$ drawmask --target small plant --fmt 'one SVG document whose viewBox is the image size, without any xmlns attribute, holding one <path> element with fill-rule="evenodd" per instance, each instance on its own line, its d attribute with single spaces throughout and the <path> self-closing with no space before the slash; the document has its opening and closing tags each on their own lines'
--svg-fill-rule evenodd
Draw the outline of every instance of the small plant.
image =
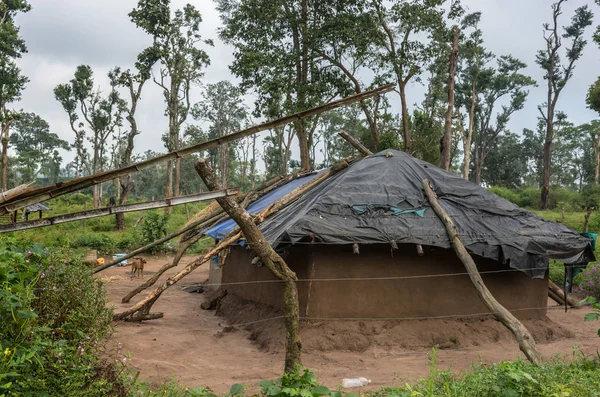
<svg viewBox="0 0 600 397">
<path fill-rule="evenodd" d="M 600 265 L 596 264 L 590 268 L 585 269 L 578 277 L 579 284 L 578 291 L 587 297 L 592 297 L 596 299 L 600 299 Z"/>
<path fill-rule="evenodd" d="M 317 397 L 324 396 L 341 397 L 342 393 L 338 391 L 332 391 L 328 388 L 320 385 L 319 386 L 313 373 L 307 369 L 298 366 L 293 372 L 284 374 L 282 377 L 274 381 L 263 381 L 258 384 L 261 388 L 261 395 L 271 397 L 293 397 L 297 396 L 306 397 Z M 348 397 L 356 396 L 353 392 L 345 396 Z"/>
<path fill-rule="evenodd" d="M 585 315 L 584 320 L 585 321 L 596 321 L 600 320 L 600 301 L 599 301 L 594 297 L 589 297 L 585 299 L 580 303 L 590 303 L 593 310 L 592 312 Z M 598 329 L 597 333 L 600 338 L 600 329 Z"/>
<path fill-rule="evenodd" d="M 155 211 L 150 211 L 145 214 L 144 220 L 141 225 L 141 232 L 143 243 L 146 244 L 153 242 L 167 235 L 167 224 L 171 213 L 165 212 L 162 215 Z M 150 251 L 151 253 L 159 251 L 163 249 L 163 245 L 153 247 Z"/>
</svg>

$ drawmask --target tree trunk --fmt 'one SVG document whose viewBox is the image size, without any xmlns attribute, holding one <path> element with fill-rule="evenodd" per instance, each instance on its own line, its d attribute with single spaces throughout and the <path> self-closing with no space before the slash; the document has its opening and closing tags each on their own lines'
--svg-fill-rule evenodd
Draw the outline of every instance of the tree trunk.
<svg viewBox="0 0 600 397">
<path fill-rule="evenodd" d="M 448 85 L 448 105 L 445 117 L 444 135 L 442 141 L 441 154 L 440 167 L 447 171 L 450 171 L 452 138 L 452 117 L 454 110 L 454 89 L 458 55 L 458 44 L 460 33 L 460 28 L 455 28 L 454 36 L 450 58 Z"/>
<path fill-rule="evenodd" d="M 284 287 L 284 308 L 285 316 L 286 340 L 285 373 L 289 373 L 295 370 L 297 366 L 301 364 L 301 342 L 299 332 L 299 303 L 296 283 L 297 279 L 296 275 L 265 239 L 254 222 L 253 217 L 241 207 L 232 199 L 220 199 L 216 199 L 224 210 L 240 227 L 244 234 L 246 240 L 252 249 L 274 276 L 285 282 Z M 213 171 L 204 159 L 199 159 L 196 164 L 196 168 L 209 190 L 217 190 L 221 187 Z"/>
<path fill-rule="evenodd" d="M 345 131 L 341 130 L 337 134 L 349 143 L 357 150 L 362 154 L 366 156 L 374 154 L 372 152 L 360 143 L 360 142 L 350 135 Z"/>
<path fill-rule="evenodd" d="M 482 175 L 482 162 L 478 150 L 476 150 L 475 167 L 475 174 L 476 172 L 475 179 L 475 183 L 479 185 L 481 185 Z"/>
<path fill-rule="evenodd" d="M 175 161 L 175 168 L 174 187 L 174 191 L 173 196 L 178 197 L 182 194 L 180 193 L 181 185 L 181 158 L 177 157 Z M 174 136 L 174 144 L 175 150 L 179 150 L 179 135 L 178 130 Z"/>
<path fill-rule="evenodd" d="M 166 198 L 172 198 L 173 196 L 173 163 L 172 161 L 168 161 L 166 167 L 166 192 L 165 194 Z"/>
<path fill-rule="evenodd" d="M 598 185 L 600 181 L 600 147 L 597 143 L 594 147 L 594 161 L 595 159 L 594 165 L 595 163 L 594 172 L 594 182 L 597 186 Z M 598 138 L 599 144 L 600 142 L 600 134 Z"/>
<path fill-rule="evenodd" d="M 549 189 L 551 173 L 551 169 L 552 143 L 552 139 L 545 141 L 544 147 L 543 170 L 543 177 L 541 193 L 540 209 L 548 209 Z"/>
<path fill-rule="evenodd" d="M 5 120 L 2 124 L 2 133 L 1 131 L 2 137 L 2 192 L 6 192 L 8 189 L 8 155 L 9 135 L 10 123 Z"/>
<path fill-rule="evenodd" d="M 404 144 L 404 151 L 409 154 L 410 154 L 412 150 L 410 129 L 409 124 L 409 119 L 407 103 L 405 93 L 405 86 L 400 81 L 398 85 L 399 87 L 401 101 L 402 119 L 403 136 Z"/>
<path fill-rule="evenodd" d="M 256 151 L 255 147 L 256 141 L 256 135 L 253 135 L 252 140 L 253 138 L 252 145 L 252 155 L 251 176 L 251 188 L 252 192 L 255 188 L 256 166 Z"/>
<path fill-rule="evenodd" d="M 594 208 L 593 206 L 588 206 L 587 209 L 585 216 L 584 214 L 584 219 L 583 232 L 586 233 L 588 232 L 589 226 L 589 220 Z"/>
<path fill-rule="evenodd" d="M 537 350 L 534 338 L 524 325 L 509 311 L 500 304 L 493 296 L 485 285 L 475 263 L 462 243 L 459 237 L 454 224 L 452 220 L 441 206 L 428 180 L 423 180 L 422 183 L 427 198 L 433 210 L 443 223 L 457 255 L 464 265 L 480 297 L 490 312 L 513 333 L 519 344 L 520 349 L 531 362 L 538 366 L 542 364 L 542 359 L 540 354 Z"/>
<path fill-rule="evenodd" d="M 310 160 L 308 141 L 308 138 L 305 121 L 302 118 L 297 124 L 298 127 L 297 132 L 297 136 L 299 141 L 300 149 L 300 154 L 301 170 L 307 171 L 311 169 Z M 284 164 L 285 169 L 287 170 L 287 164 Z"/>
</svg>

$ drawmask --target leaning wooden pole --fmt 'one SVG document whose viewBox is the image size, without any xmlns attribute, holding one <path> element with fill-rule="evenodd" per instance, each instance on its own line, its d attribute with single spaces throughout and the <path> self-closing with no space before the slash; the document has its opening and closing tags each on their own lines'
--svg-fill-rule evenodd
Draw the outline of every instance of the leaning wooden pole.
<svg viewBox="0 0 600 397">
<path fill-rule="evenodd" d="M 203 234 L 199 234 L 184 242 L 180 243 L 178 250 L 172 260 L 168 263 L 162 266 L 151 278 L 147 280 L 142 284 L 131 291 L 125 296 L 122 299 L 122 303 L 129 303 L 132 298 L 141 292 L 155 284 L 162 275 L 168 270 L 172 268 L 177 266 L 185 253 L 190 247 L 203 237 Z"/>
<path fill-rule="evenodd" d="M 295 370 L 297 366 L 301 364 L 301 341 L 299 333 L 299 302 L 296 282 L 298 277 L 288 266 L 282 257 L 276 253 L 272 247 L 265 239 L 250 214 L 246 211 L 233 200 L 223 200 L 219 198 L 217 201 L 228 215 L 239 225 L 249 246 L 273 275 L 284 282 L 284 305 L 286 337 L 285 372 L 289 373 Z M 210 190 L 219 190 L 221 186 L 205 158 L 196 161 L 196 170 Z"/>
<path fill-rule="evenodd" d="M 223 249 L 234 243 L 240 239 L 242 235 L 239 226 L 234 229 L 215 247 L 210 252 L 188 264 L 185 268 L 175 275 L 168 278 L 163 284 L 158 287 L 148 296 L 130 308 L 120 313 L 114 315 L 114 320 L 120 320 L 138 315 L 148 315 L 152 306 L 159 298 L 165 290 L 176 283 L 216 255 Z M 262 222 L 271 215 L 289 204 L 327 179 L 342 170 L 347 168 L 352 159 L 343 159 L 324 172 L 323 172 L 273 203 L 255 216 L 255 223 L 257 224 Z"/>
<path fill-rule="evenodd" d="M 217 197 L 234 195 L 238 194 L 238 189 L 231 188 L 216 192 L 206 192 L 169 199 L 141 203 L 137 203 L 93 209 L 88 211 L 85 204 L 84 211 L 55 216 L 42 219 L 20 222 L 13 224 L 0 225 L 0 233 L 10 232 L 35 228 L 45 227 L 65 223 L 105 216 L 119 213 L 136 212 L 147 210 L 174 206 L 187 203 L 212 200 Z"/>
<path fill-rule="evenodd" d="M 362 154 L 366 156 L 374 154 L 370 151 L 370 150 L 360 143 L 357 139 L 353 137 L 345 131 L 342 130 L 338 132 L 338 135 L 348 142 L 351 145 Z"/>
<path fill-rule="evenodd" d="M 228 135 L 167 153 L 142 162 L 130 165 L 116 170 L 106 171 L 87 176 L 66 181 L 25 192 L 9 199 L 4 203 L 0 203 L 0 215 L 5 214 L 42 201 L 96 185 L 114 179 L 125 176 L 162 163 L 175 160 L 184 156 L 210 149 L 216 148 L 225 143 L 231 142 L 251 135 L 283 125 L 298 121 L 366 99 L 391 91 L 395 88 L 395 84 L 388 84 L 369 91 L 362 92 L 302 111 L 241 130 Z"/>
<path fill-rule="evenodd" d="M 519 344 L 520 349 L 531 362 L 536 365 L 541 365 L 542 361 L 541 355 L 537 350 L 534 338 L 524 325 L 511 313 L 496 300 L 485 285 L 474 261 L 460 240 L 453 221 L 439 203 L 429 181 L 425 179 L 422 182 L 423 188 L 430 204 L 436 214 L 444 225 L 456 253 L 459 258 L 463 263 L 475 287 L 478 294 L 490 312 L 512 332 Z"/>
</svg>

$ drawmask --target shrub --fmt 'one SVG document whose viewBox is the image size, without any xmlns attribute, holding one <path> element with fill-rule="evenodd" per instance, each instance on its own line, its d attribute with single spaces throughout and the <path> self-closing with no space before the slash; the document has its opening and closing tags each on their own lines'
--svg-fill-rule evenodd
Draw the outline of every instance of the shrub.
<svg viewBox="0 0 600 397">
<path fill-rule="evenodd" d="M 588 266 L 578 277 L 579 284 L 578 291 L 583 294 L 587 297 L 593 297 L 600 300 L 600 265 L 596 264 L 593 266 Z"/>
<path fill-rule="evenodd" d="M 102 396 L 113 394 L 122 382 L 115 376 L 114 368 L 99 360 L 99 351 L 111 329 L 112 311 L 105 306 L 107 302 L 100 281 L 94 279 L 88 267 L 72 259 L 71 252 L 49 254 L 42 246 L 32 246 L 30 250 L 24 250 L 12 241 L 2 238 L 0 242 L 0 281 L 2 285 L 0 304 L 0 312 L 3 321 L 0 325 L 0 343 L 2 347 L 0 381 L 0 395 L 11 396 L 41 395 Z"/>
<path fill-rule="evenodd" d="M 102 252 L 110 252 L 114 250 L 116 246 L 116 243 L 114 239 L 108 235 L 102 234 L 89 233 L 80 235 L 72 244 L 73 247 L 84 247 L 98 250 Z"/>
<path fill-rule="evenodd" d="M 142 240 L 144 244 L 148 244 L 157 240 L 167 235 L 167 223 L 168 223 L 170 214 L 165 211 L 162 215 L 155 211 L 150 211 L 145 214 L 143 222 L 142 222 L 140 231 L 142 236 Z M 149 250 L 151 253 L 159 251 L 163 249 L 164 245 L 158 245 Z"/>
</svg>

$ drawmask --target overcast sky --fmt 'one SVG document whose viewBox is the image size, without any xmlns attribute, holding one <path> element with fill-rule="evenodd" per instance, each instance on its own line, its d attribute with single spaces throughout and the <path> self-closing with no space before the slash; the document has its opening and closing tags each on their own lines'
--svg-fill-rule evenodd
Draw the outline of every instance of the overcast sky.
<svg viewBox="0 0 600 397">
<path fill-rule="evenodd" d="M 131 23 L 127 15 L 138 0 L 31 0 L 32 10 L 17 19 L 29 50 L 18 63 L 30 81 L 20 101 L 12 106 L 36 113 L 48 121 L 53 132 L 70 142 L 74 140 L 66 114 L 53 95 L 54 86 L 71 80 L 76 66 L 88 63 L 94 71 L 98 86 L 107 89 L 106 73 L 114 66 L 131 67 L 138 53 L 151 43 L 149 37 Z M 542 71 L 534 62 L 536 51 L 544 46 L 542 35 L 542 24 L 550 19 L 552 0 L 462 0 L 469 12 L 482 11 L 481 27 L 486 47 L 497 55 L 511 54 L 529 64 L 525 72 L 536 79 L 540 86 L 531 88 L 525 108 L 512 117 L 509 127 L 513 132 L 520 132 L 524 128 L 535 128 L 538 114 L 537 106 L 545 100 L 545 89 Z M 563 91 L 557 106 L 576 124 L 590 121 L 599 116 L 585 107 L 585 96 L 588 88 L 600 74 L 600 49 L 589 39 L 584 54 L 577 64 L 574 76 Z M 156 86 L 149 83 L 145 90 L 137 113 L 138 123 L 142 133 L 137 139 L 135 152 L 139 153 L 148 150 L 163 151 L 160 136 L 167 130 L 163 98 Z M 215 40 L 215 46 L 206 48 L 212 63 L 207 69 L 202 83 L 213 83 L 223 80 L 235 80 L 227 68 L 232 59 L 232 49 L 219 41 L 217 31 L 221 23 L 212 0 L 191 0 L 192 4 L 200 10 L 204 20 L 201 26 L 203 36 Z M 567 24 L 575 8 L 588 3 L 595 15 L 594 27 L 600 23 L 600 8 L 595 6 L 592 0 L 570 0 L 565 4 L 562 25 Z M 407 94 L 409 103 L 421 103 L 424 87 L 413 83 Z M 180 8 L 190 0 L 172 0 L 173 8 Z M 199 99 L 200 87 L 194 91 L 194 101 Z M 590 39 L 593 28 L 589 28 L 586 36 Z M 72 154 L 64 154 L 66 160 L 72 160 Z M 253 96 L 249 96 L 247 103 L 251 106 Z M 394 106 L 398 106 L 398 101 L 393 97 Z"/>
</svg>

